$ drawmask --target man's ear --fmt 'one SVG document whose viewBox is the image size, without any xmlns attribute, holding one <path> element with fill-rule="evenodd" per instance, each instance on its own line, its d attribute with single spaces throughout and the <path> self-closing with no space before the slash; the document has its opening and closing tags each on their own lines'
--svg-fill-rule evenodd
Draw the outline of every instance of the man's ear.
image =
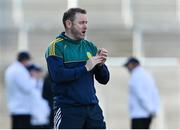
<svg viewBox="0 0 180 130">
<path fill-rule="evenodd" d="M 66 27 L 67 28 L 71 28 L 72 26 L 72 21 L 68 20 L 65 21 Z"/>
</svg>

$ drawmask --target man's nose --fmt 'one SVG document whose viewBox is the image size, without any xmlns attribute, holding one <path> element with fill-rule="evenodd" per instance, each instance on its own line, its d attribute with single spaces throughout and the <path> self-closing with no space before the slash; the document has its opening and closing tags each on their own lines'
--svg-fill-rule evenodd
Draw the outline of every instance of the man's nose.
<svg viewBox="0 0 180 130">
<path fill-rule="evenodd" d="M 88 25 L 87 27 L 87 23 L 84 24 L 84 29 L 87 29 Z"/>
</svg>

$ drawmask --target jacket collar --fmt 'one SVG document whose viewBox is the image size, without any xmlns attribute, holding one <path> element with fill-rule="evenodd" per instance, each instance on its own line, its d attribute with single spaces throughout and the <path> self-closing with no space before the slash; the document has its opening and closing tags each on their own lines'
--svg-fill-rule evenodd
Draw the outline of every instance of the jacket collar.
<svg viewBox="0 0 180 130">
<path fill-rule="evenodd" d="M 84 39 L 78 40 L 74 40 L 65 35 L 65 32 L 63 32 L 56 38 L 63 38 L 63 39 L 68 41 L 72 43 L 78 44 L 82 42 L 81 41 Z"/>
</svg>

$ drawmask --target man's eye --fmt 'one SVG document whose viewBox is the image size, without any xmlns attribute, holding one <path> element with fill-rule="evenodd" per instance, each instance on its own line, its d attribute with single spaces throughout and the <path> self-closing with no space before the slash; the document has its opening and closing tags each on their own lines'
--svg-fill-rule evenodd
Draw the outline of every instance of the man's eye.
<svg viewBox="0 0 180 130">
<path fill-rule="evenodd" d="M 86 21 L 82 21 L 82 22 L 79 23 L 81 24 L 87 24 L 87 22 Z"/>
</svg>

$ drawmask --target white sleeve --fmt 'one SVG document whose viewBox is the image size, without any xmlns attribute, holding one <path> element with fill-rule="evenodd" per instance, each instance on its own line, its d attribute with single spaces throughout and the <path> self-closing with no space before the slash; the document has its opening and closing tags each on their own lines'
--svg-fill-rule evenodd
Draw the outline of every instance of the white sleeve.
<svg viewBox="0 0 180 130">
<path fill-rule="evenodd" d="M 20 72 L 22 73 L 17 73 L 16 76 L 16 83 L 22 92 L 23 91 L 25 93 L 29 93 L 33 88 L 34 90 L 34 88 L 36 84 L 36 80 L 29 75 L 28 70 L 27 72 L 25 71 Z"/>
<path fill-rule="evenodd" d="M 148 93 L 149 93 L 149 90 L 147 88 L 149 87 L 145 86 L 147 84 L 143 82 L 147 82 L 142 80 L 144 79 L 139 80 L 141 79 L 135 78 L 137 79 L 133 81 L 135 82 L 131 85 L 133 85 L 132 90 L 135 95 L 137 98 L 139 102 L 139 103 L 142 107 L 144 109 L 148 112 L 151 113 L 152 110 L 151 109 L 152 105 L 151 107 L 151 100 Z"/>
</svg>

